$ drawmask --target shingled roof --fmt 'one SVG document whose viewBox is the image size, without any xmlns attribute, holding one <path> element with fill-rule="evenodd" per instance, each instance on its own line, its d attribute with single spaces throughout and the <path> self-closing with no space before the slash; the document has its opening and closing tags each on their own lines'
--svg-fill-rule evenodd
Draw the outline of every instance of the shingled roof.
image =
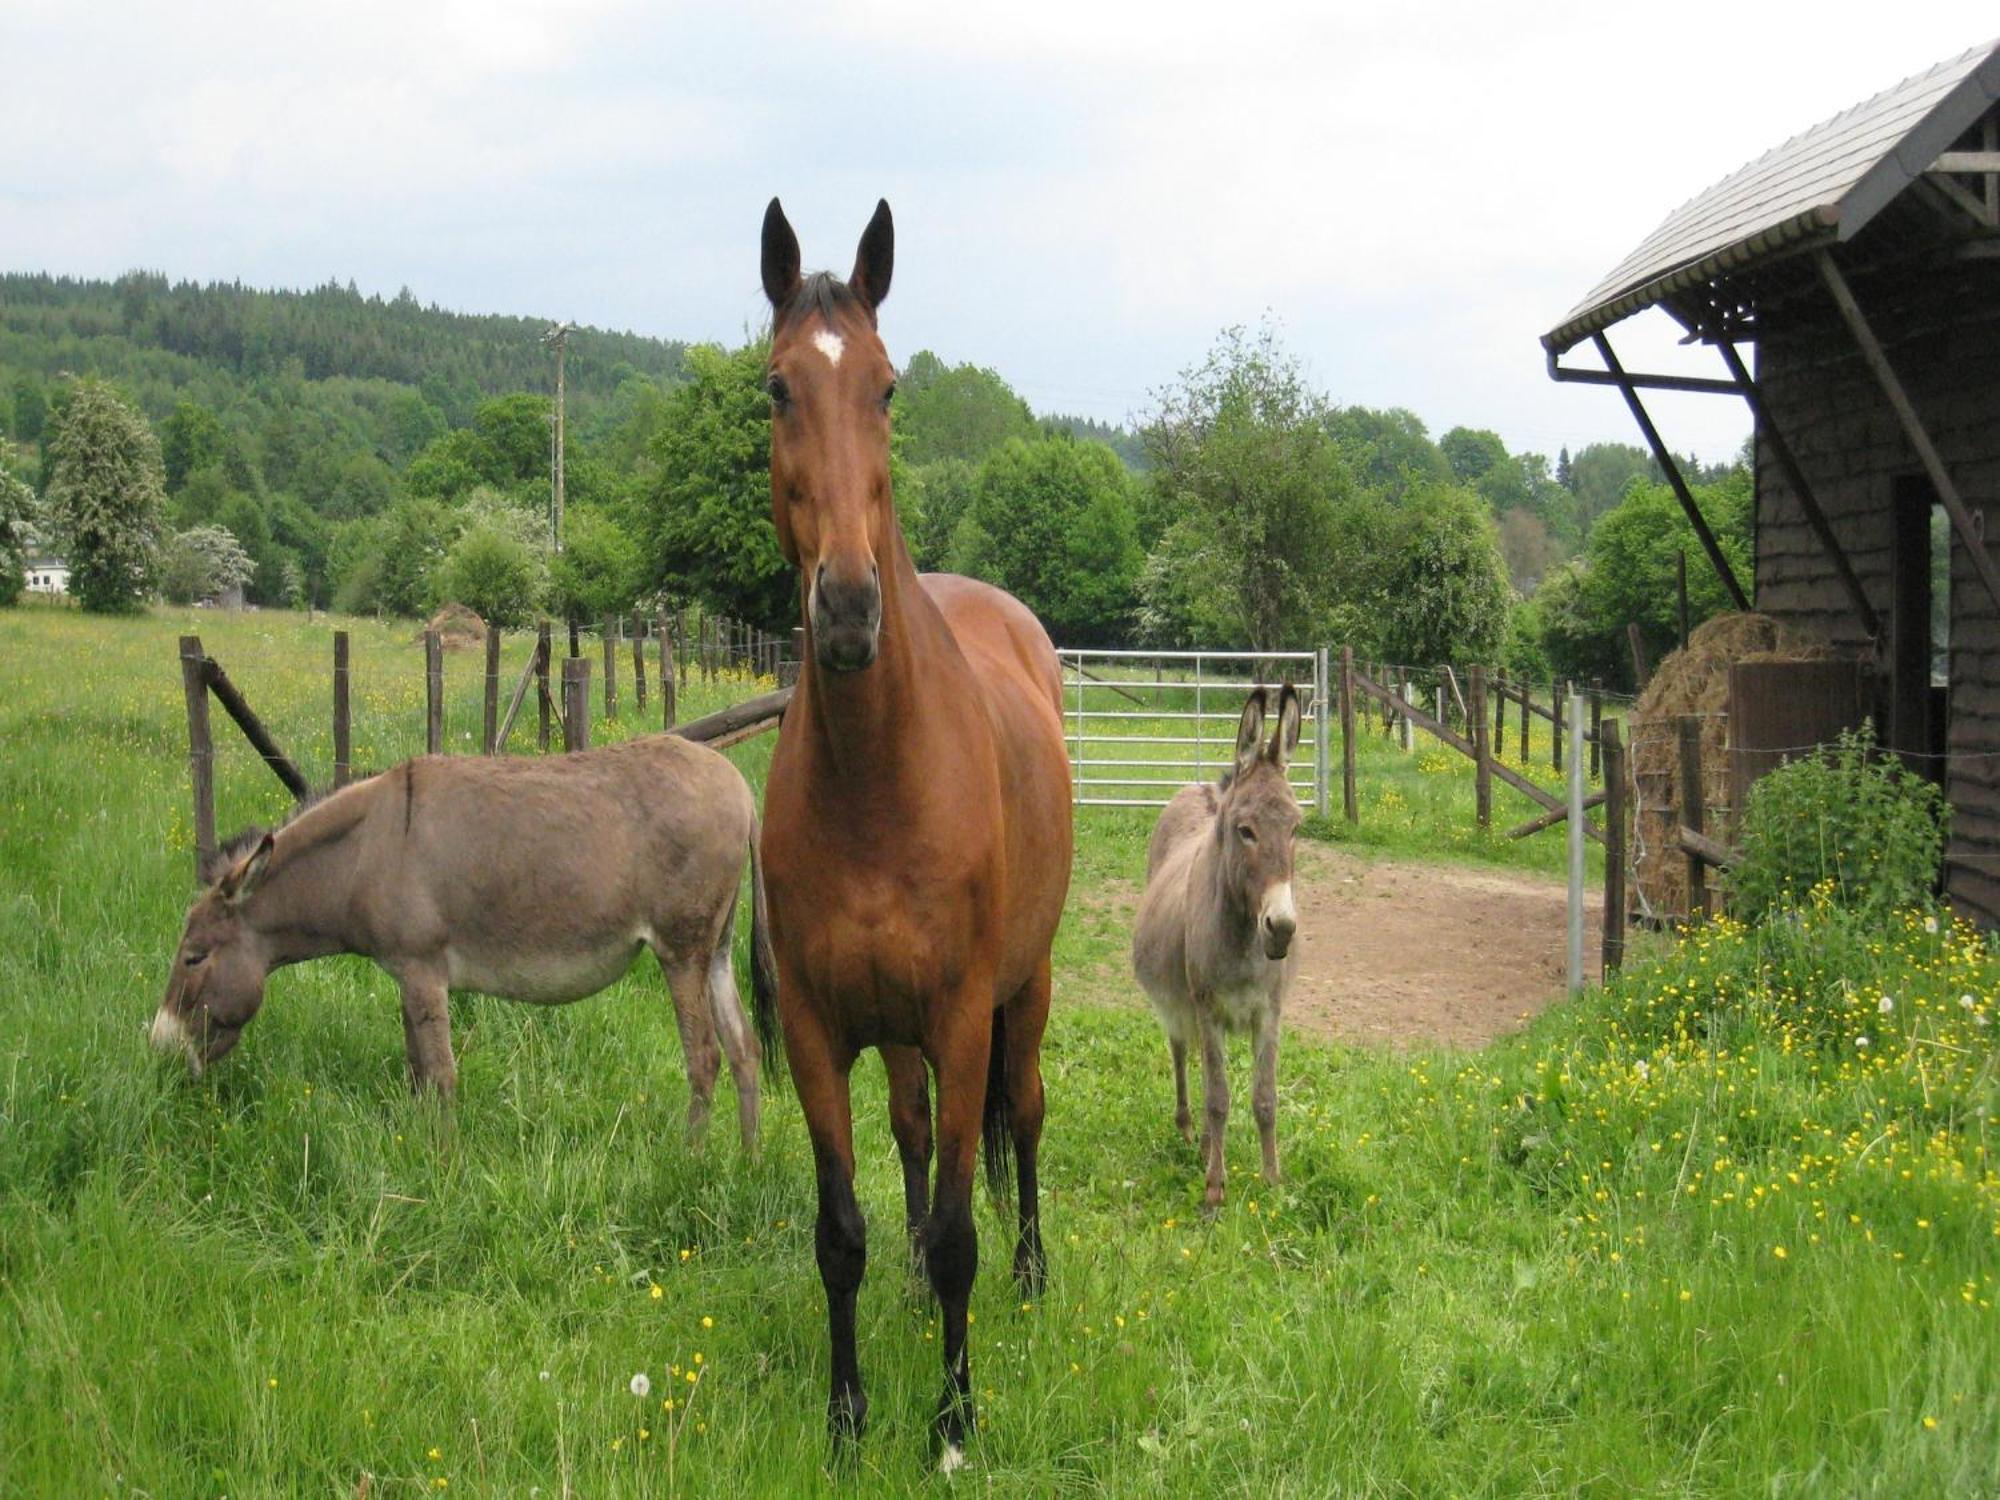
<svg viewBox="0 0 2000 1500">
<path fill-rule="evenodd" d="M 1687 288 L 1806 246 L 1850 240 L 2000 98 L 2000 41 L 1974 48 L 1865 101 L 1774 148 L 1678 208 L 1541 340 L 1558 355 L 1585 337 Z"/>
</svg>

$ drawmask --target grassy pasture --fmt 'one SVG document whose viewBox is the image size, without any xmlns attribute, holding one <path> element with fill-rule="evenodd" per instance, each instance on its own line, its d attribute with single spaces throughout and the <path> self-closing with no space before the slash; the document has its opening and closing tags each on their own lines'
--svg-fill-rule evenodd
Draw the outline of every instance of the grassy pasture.
<svg viewBox="0 0 2000 1500">
<path fill-rule="evenodd" d="M 1059 945 L 1044 1170 L 1052 1283 L 1032 1309 L 1009 1286 L 1002 1222 L 984 1205 L 972 1369 L 986 1428 L 956 1486 L 1004 1494 L 1517 1495 L 1971 1494 L 2000 1492 L 2000 1189 L 1992 1133 L 2000 964 L 1982 939 L 1917 917 L 1868 932 L 1827 911 L 1756 933 L 1721 923 L 1485 1052 L 1381 1054 L 1294 1040 L 1281 1070 L 1282 1190 L 1258 1183 L 1246 1110 L 1231 1137 L 1231 1202 L 1204 1223 L 1195 1156 L 1171 1135 L 1163 1048 L 1122 974 L 1123 937 L 1092 894 L 1141 873 L 1147 820 L 1115 811 L 1081 817 L 1076 891 Z M 195 1086 L 142 1043 L 189 889 L 185 747 L 173 636 L 196 628 L 315 780 L 328 766 L 326 622 L 190 613 L 119 622 L 33 608 L 0 613 L 0 1494 L 352 1497 L 430 1494 L 927 1493 L 927 1422 L 940 1380 L 933 1317 L 902 1268 L 899 1185 L 876 1066 L 857 1070 L 857 1135 L 872 1257 L 859 1317 L 873 1422 L 855 1475 L 823 1472 L 826 1360 L 805 1133 L 786 1093 L 769 1098 L 764 1160 L 745 1162 L 721 1107 L 706 1150 L 688 1149 L 677 1041 L 650 966 L 594 1000 L 553 1013 L 472 997 L 454 1003 L 461 1097 L 448 1117 L 406 1096 L 393 988 L 366 964 L 333 960 L 281 973 L 238 1053 Z M 1384 744 L 1363 759 L 1363 825 L 1391 848 L 1530 862 L 1539 843 L 1468 848 L 1470 778 L 1408 766 Z M 401 628 L 354 622 L 357 760 L 382 766 L 422 745 L 421 651 Z M 283 792 L 218 716 L 222 828 L 282 811 Z M 451 738 L 478 731 L 476 658 L 453 656 Z M 1410 779 L 1398 820 L 1368 810 L 1397 774 Z M 733 753 L 760 780 L 768 740 Z"/>
</svg>

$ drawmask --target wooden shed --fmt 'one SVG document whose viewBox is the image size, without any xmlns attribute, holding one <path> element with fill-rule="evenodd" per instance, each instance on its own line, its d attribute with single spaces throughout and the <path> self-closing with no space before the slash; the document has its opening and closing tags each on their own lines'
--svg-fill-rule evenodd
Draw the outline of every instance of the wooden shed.
<svg viewBox="0 0 2000 1500">
<path fill-rule="evenodd" d="M 1773 148 L 1675 211 L 1542 339 L 1554 379 L 1619 387 L 1739 608 L 1755 608 L 1866 664 L 1873 715 L 1883 740 L 1943 785 L 1954 812 L 1944 883 L 1953 905 L 1987 927 L 2000 926 L 2000 569 L 1987 535 L 2000 521 L 2000 44 L 1986 44 L 1946 61 Z M 1746 400 L 1756 426 L 1755 572 L 1746 589 L 1714 546 L 1641 394 L 1654 389 L 1712 392 Z M 1626 316 L 1659 306 L 1720 357 L 1715 378 L 1626 371 L 1608 334 Z M 1599 364 L 1575 363 L 1577 345 L 1593 346 Z"/>
</svg>

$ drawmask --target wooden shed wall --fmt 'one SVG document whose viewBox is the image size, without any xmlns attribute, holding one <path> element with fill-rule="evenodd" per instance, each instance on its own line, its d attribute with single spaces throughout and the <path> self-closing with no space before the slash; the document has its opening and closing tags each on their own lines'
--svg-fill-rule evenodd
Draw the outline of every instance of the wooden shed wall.
<svg viewBox="0 0 2000 1500">
<path fill-rule="evenodd" d="M 1897 478 L 1920 471 L 1918 460 L 1831 301 L 1822 295 L 1771 312 L 1759 330 L 1758 373 L 1773 420 L 1786 436 L 1878 614 L 1890 618 L 1891 493 Z M 1990 548 L 2000 554 L 2000 262 L 1979 261 L 1922 265 L 1855 279 L 1855 293 L 1969 507 L 1983 515 Z M 1955 811 L 1945 884 L 1955 905 L 1987 926 L 2000 926 L 2000 608 L 1986 592 L 1956 536 L 1952 557 L 1948 797 Z M 1761 434 L 1757 450 L 1756 597 L 1758 608 L 1836 646 L 1863 653 L 1870 644 Z"/>
</svg>

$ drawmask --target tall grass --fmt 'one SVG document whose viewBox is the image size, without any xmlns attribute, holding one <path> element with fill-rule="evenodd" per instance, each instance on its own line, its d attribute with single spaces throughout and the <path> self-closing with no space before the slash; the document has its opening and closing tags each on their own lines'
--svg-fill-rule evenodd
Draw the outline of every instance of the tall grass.
<svg viewBox="0 0 2000 1500">
<path fill-rule="evenodd" d="M 1979 1494 L 2000 1490 L 1994 1024 L 2000 965 L 1983 938 L 1914 916 L 1874 929 L 1828 910 L 1755 931 L 1720 924 L 1485 1052 L 1379 1054 L 1294 1040 L 1281 1070 L 1282 1189 L 1254 1178 L 1254 1131 L 1230 1136 L 1231 1202 L 1205 1222 L 1195 1155 L 1173 1136 L 1162 1046 L 1131 994 L 1101 893 L 1142 869 L 1146 820 L 1116 813 L 1080 818 L 1077 889 L 1058 949 L 1043 1177 L 1052 1280 L 1031 1308 L 1007 1280 L 1004 1220 L 983 1204 L 972 1360 L 984 1432 L 958 1485 L 996 1494 L 1524 1495 Z M 461 1092 L 448 1114 L 406 1095 L 393 988 L 367 964 L 336 960 L 285 971 L 239 1051 L 196 1085 L 142 1040 L 189 889 L 175 616 L 121 623 L 17 611 L 0 620 L 0 1494 L 343 1495 L 498 1494 L 929 1492 L 926 1428 L 941 1379 L 932 1311 L 903 1268 L 898 1174 L 873 1060 L 855 1074 L 859 1191 L 871 1228 L 859 1336 L 875 1421 L 853 1475 L 824 1472 L 825 1337 L 813 1252 L 811 1163 L 794 1101 L 771 1099 L 763 1161 L 748 1163 L 725 1128 L 691 1151 L 677 1043 L 657 977 L 642 970 L 601 997 L 553 1012 L 470 997 L 453 1002 Z M 208 643 L 302 760 L 322 753 L 324 622 L 200 616 Z M 395 631 L 356 636 L 381 761 L 421 743 L 421 652 Z M 223 766 L 224 822 L 282 810 L 277 783 L 233 748 Z"/>
</svg>

